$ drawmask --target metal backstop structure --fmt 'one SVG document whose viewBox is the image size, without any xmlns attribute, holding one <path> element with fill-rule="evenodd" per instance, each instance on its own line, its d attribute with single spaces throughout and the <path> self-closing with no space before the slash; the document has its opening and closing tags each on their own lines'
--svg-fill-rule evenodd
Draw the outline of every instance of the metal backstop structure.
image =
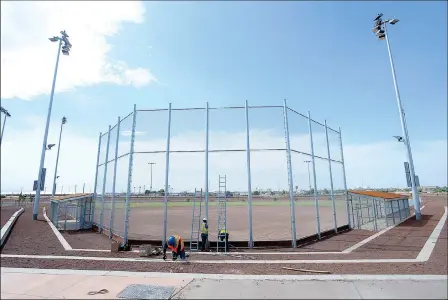
<svg viewBox="0 0 448 300">
<path fill-rule="evenodd" d="M 331 213 L 332 218 L 330 230 L 338 231 L 338 225 L 351 225 L 346 182 L 341 128 L 335 129 L 328 126 L 326 121 L 319 122 L 311 118 L 311 113 L 302 114 L 287 106 L 285 99 L 282 106 L 249 106 L 247 100 L 244 106 L 230 107 L 210 107 L 207 102 L 205 107 L 187 108 L 173 108 L 171 102 L 166 109 L 138 109 L 135 104 L 133 111 L 123 118 L 118 117 L 117 124 L 109 126 L 106 132 L 99 135 L 94 192 L 94 221 L 99 231 L 111 236 L 120 236 L 126 245 L 130 236 L 129 223 L 139 216 L 142 223 L 163 225 L 158 236 L 158 241 L 165 241 L 170 224 L 187 213 L 179 212 L 175 217 L 168 218 L 169 203 L 179 192 L 174 193 L 171 184 L 172 177 L 178 178 L 176 163 L 192 163 L 186 167 L 187 172 L 177 182 L 186 181 L 194 171 L 201 177 L 200 182 L 195 188 L 204 190 L 204 217 L 209 218 L 209 206 L 213 204 L 210 187 L 210 157 L 222 153 L 241 153 L 242 177 L 237 180 L 243 182 L 245 191 L 238 196 L 247 208 L 247 220 L 242 230 L 246 230 L 248 246 L 252 248 L 254 243 L 252 210 L 254 198 L 259 197 L 259 187 L 254 187 L 253 180 L 254 174 L 260 178 L 272 176 L 286 178 L 283 192 L 278 192 L 285 196 L 285 205 L 289 206 L 289 224 L 292 247 L 297 247 L 297 226 L 300 231 L 300 219 L 297 225 L 296 210 L 300 210 L 301 202 L 297 200 L 301 195 L 311 203 L 310 208 L 315 216 L 314 231 L 319 238 L 322 232 L 319 206 L 320 196 L 328 197 L 328 209 Z M 153 190 L 153 162 L 141 158 L 144 153 L 148 157 L 163 156 L 162 163 L 155 165 L 165 173 L 159 191 Z M 146 201 L 153 201 L 153 207 L 158 207 L 156 197 L 161 197 L 159 202 L 164 214 L 155 217 L 149 213 L 142 217 L 140 212 Z M 282 171 L 275 175 L 263 174 L 253 168 L 259 168 L 265 162 L 281 165 Z M 144 165 L 152 171 L 139 176 L 146 176 L 149 189 L 140 183 L 133 183 L 137 172 L 133 169 Z M 223 142 L 222 127 L 240 126 L 242 130 Z M 325 173 L 327 187 L 324 191 L 318 188 L 318 173 Z M 198 161 L 190 162 L 188 158 L 177 159 L 180 154 L 188 155 L 195 154 L 202 156 Z M 337 190 L 334 186 L 334 168 L 338 168 L 342 171 L 338 178 L 340 185 Z M 258 132 L 249 124 L 258 120 L 266 129 Z M 280 153 L 285 160 L 276 164 L 274 156 L 266 153 Z M 194 139 L 196 133 L 191 133 L 190 126 L 196 126 L 200 132 L 200 139 Z M 280 126 L 272 147 L 274 138 L 269 136 L 275 126 Z M 343 218 L 337 219 L 337 206 L 342 208 Z M 173 128 L 177 125 L 180 133 L 173 140 Z M 268 155 L 255 164 L 253 160 L 261 154 Z M 194 188 L 182 193 L 187 199 L 189 194 L 193 195 Z M 269 191 L 269 198 L 276 202 L 275 192 Z M 291 134 L 299 127 L 304 130 L 303 134 Z M 189 113 L 196 116 L 189 121 L 183 116 Z M 212 122 L 216 127 L 212 135 L 210 128 Z M 156 141 L 144 140 L 149 136 L 153 136 Z M 276 124 L 271 120 L 275 114 L 278 118 Z M 217 113 L 229 114 L 224 118 Z M 238 164 L 230 160 L 227 164 Z M 149 197 L 145 202 L 142 197 Z M 131 207 L 134 215 L 130 216 Z M 235 140 L 241 142 L 237 146 Z M 227 175 L 229 182 L 232 177 Z M 191 217 L 191 210 L 187 214 Z"/>
</svg>

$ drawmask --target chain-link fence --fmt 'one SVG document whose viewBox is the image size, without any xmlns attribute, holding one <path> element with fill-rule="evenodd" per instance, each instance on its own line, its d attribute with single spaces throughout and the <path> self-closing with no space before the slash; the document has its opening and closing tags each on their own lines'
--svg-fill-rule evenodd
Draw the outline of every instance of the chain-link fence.
<svg viewBox="0 0 448 300">
<path fill-rule="evenodd" d="M 341 226 L 350 225 L 341 134 L 339 130 L 332 129 L 324 122 L 318 122 L 288 107 L 285 100 L 282 106 L 251 106 L 231 107 L 174 108 L 156 109 L 137 109 L 114 125 L 104 134 L 100 134 L 95 191 L 95 222 L 100 230 L 123 238 L 125 244 L 129 239 L 164 240 L 168 234 L 178 233 L 188 241 L 192 225 L 192 212 L 195 202 L 194 191 L 202 189 L 204 194 L 202 217 L 208 218 L 212 240 L 217 227 L 217 196 L 219 175 L 226 175 L 227 222 L 232 240 L 248 241 L 250 248 L 254 241 L 290 240 L 294 248 L 297 244 L 297 239 L 313 235 L 319 238 L 324 231 L 337 231 Z"/>
</svg>

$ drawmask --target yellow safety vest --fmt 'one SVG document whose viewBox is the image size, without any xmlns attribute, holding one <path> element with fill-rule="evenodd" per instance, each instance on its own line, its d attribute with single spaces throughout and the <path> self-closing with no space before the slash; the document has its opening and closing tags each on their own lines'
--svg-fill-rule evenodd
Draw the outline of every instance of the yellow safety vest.
<svg viewBox="0 0 448 300">
<path fill-rule="evenodd" d="M 208 228 L 205 227 L 206 223 L 202 223 L 201 225 L 201 229 L 200 230 L 201 234 L 208 234 Z"/>
<path fill-rule="evenodd" d="M 228 230 L 224 229 L 221 229 L 219 232 L 219 234 L 224 234 L 228 233 Z"/>
</svg>

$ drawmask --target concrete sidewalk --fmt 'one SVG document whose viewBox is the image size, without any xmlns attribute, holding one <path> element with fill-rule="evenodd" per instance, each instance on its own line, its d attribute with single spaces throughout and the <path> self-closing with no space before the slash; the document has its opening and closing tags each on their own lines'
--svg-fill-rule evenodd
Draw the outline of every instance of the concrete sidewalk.
<svg viewBox="0 0 448 300">
<path fill-rule="evenodd" d="M 312 298 L 329 299 L 446 299 L 448 295 L 447 276 L 417 275 L 320 275 L 313 276 L 305 275 L 275 276 L 200 274 L 119 272 L 99 271 L 30 269 L 1 268 L 1 299 L 117 299 L 118 294 L 132 284 L 139 284 L 174 288 L 169 299 L 308 299 Z M 105 288 L 109 291 L 105 294 L 87 295 L 92 291 L 98 291 Z M 148 294 L 148 299 L 157 299 Z"/>
</svg>

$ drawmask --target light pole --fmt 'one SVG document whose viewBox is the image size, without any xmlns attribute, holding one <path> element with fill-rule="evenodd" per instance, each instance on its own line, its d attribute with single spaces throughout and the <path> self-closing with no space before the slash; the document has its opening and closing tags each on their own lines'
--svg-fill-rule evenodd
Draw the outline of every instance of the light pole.
<svg viewBox="0 0 448 300">
<path fill-rule="evenodd" d="M 58 164 L 60 149 L 62 133 L 63 125 L 67 122 L 67 118 L 64 116 L 61 121 L 60 133 L 59 137 L 58 146 L 57 156 L 56 161 L 54 175 L 53 186 L 51 199 L 53 200 L 56 192 L 56 180 L 58 176 L 57 175 Z"/>
<path fill-rule="evenodd" d="M 383 21 L 382 18 L 383 14 L 381 12 L 374 20 L 375 23 L 373 31 L 375 32 L 379 40 L 386 40 L 387 47 L 389 56 L 396 97 L 399 113 L 403 135 L 405 144 L 407 149 L 407 154 L 411 176 L 412 192 L 416 220 L 421 220 L 421 214 L 419 196 L 418 191 L 415 180 L 415 172 L 411 148 L 410 141 L 406 124 L 405 115 L 403 110 L 399 91 L 397 83 L 394 64 L 389 41 L 388 37 L 387 26 L 389 24 L 393 25 L 400 21 L 397 19 L 391 19 Z"/>
<path fill-rule="evenodd" d="M 309 198 L 311 199 L 312 192 L 311 190 L 311 186 L 310 171 L 310 165 L 308 165 L 312 162 L 308 160 L 307 160 L 303 162 L 307 163 L 308 169 L 308 173 L 309 185 L 309 189 L 310 193 L 309 194 Z"/>
<path fill-rule="evenodd" d="M 76 194 L 77 189 L 77 185 L 75 183 L 75 187 L 74 194 Z"/>
<path fill-rule="evenodd" d="M 3 140 L 3 136 L 5 129 L 6 121 L 7 117 L 11 117 L 10 113 L 5 109 L 1 106 L 0 105 L 0 109 L 1 113 L 4 113 L 4 119 L 1 131 L 0 140 L 0 146 L 2 141 Z"/>
<path fill-rule="evenodd" d="M 40 193 L 41 180 L 42 170 L 44 165 L 45 159 L 45 149 L 47 142 L 49 128 L 53 101 L 56 81 L 59 61 L 61 51 L 65 55 L 69 55 L 70 50 L 72 46 L 68 39 L 69 35 L 68 37 L 65 30 L 60 32 L 62 36 L 55 36 L 48 39 L 52 42 L 59 42 L 56 62 L 51 91 L 47 117 L 45 131 L 42 145 L 42 149 L 39 167 L 38 173 L 37 186 L 35 198 L 33 208 L 33 220 L 37 220 L 38 213 L 39 209 Z M 64 43 L 64 46 L 61 45 Z"/>
<path fill-rule="evenodd" d="M 157 163 L 151 162 L 147 163 L 150 165 L 150 197 L 152 193 L 152 175 L 153 165 Z"/>
<path fill-rule="evenodd" d="M 85 191 L 85 183 L 83 183 L 83 193 L 82 191 L 83 195 Z"/>
<path fill-rule="evenodd" d="M 63 190 L 64 186 L 62 184 L 61 189 L 61 196 L 63 194 Z"/>
</svg>

